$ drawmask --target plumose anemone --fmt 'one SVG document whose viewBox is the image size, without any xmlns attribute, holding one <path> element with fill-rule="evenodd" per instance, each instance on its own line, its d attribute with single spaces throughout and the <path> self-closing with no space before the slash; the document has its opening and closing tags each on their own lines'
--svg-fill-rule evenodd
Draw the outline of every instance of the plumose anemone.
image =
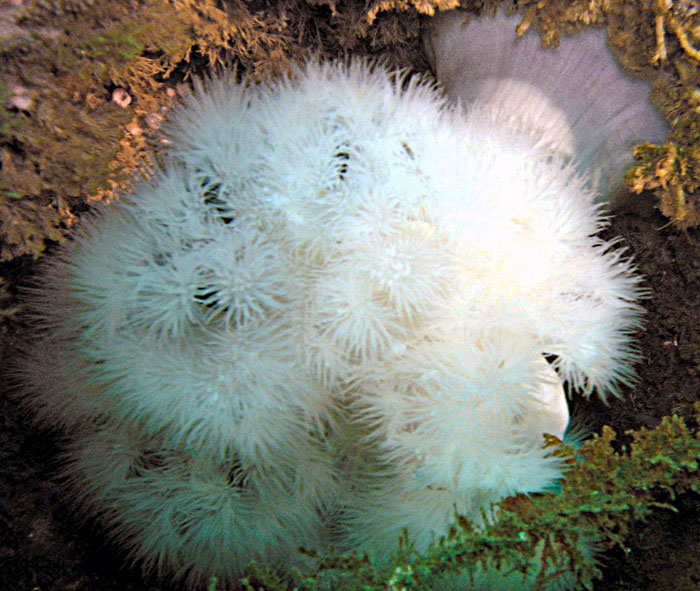
<svg viewBox="0 0 700 591">
<path fill-rule="evenodd" d="M 584 391 L 613 392 L 632 379 L 633 333 L 639 323 L 639 280 L 617 244 L 598 235 L 605 222 L 593 188 L 569 157 L 477 110 L 455 108 L 428 82 L 360 61 L 311 64 L 265 87 L 226 78 L 199 85 L 167 129 L 171 149 L 167 167 L 79 228 L 74 240 L 45 265 L 28 300 L 38 329 L 23 368 L 26 400 L 44 423 L 61 427 L 72 440 L 66 472 L 86 514 L 97 516 L 119 544 L 146 567 L 196 586 L 212 575 L 233 586 L 249 561 L 259 561 L 284 571 L 303 562 L 296 548 L 391 551 L 404 527 L 419 550 L 444 534 L 458 512 L 479 523 L 496 502 L 511 494 L 549 490 L 563 474 L 563 459 L 544 444 L 544 432 L 561 438 L 569 418 L 562 382 Z"/>
</svg>

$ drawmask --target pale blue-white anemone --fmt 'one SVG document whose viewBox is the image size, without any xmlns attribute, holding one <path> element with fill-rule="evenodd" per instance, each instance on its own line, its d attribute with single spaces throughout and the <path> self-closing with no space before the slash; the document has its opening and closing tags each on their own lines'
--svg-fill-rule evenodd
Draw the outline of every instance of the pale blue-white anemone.
<svg viewBox="0 0 700 591">
<path fill-rule="evenodd" d="M 604 222 L 595 190 L 578 171 L 577 163 L 528 133 L 515 132 L 499 119 L 453 105 L 429 83 L 359 61 L 346 64 L 313 62 L 268 87 L 227 78 L 200 85 L 167 127 L 171 151 L 166 169 L 80 228 L 73 242 L 48 263 L 29 302 L 39 328 L 25 367 L 26 399 L 45 421 L 66 427 L 73 439 L 67 471 L 87 513 L 102 517 L 116 541 L 147 566 L 196 586 L 212 574 L 233 585 L 250 559 L 284 571 L 303 560 L 294 553 L 299 545 L 320 549 L 330 542 L 343 549 L 386 549 L 405 527 L 420 549 L 446 532 L 457 510 L 476 522 L 506 495 L 548 490 L 563 474 L 561 459 L 544 446 L 544 433 L 562 437 L 569 418 L 562 381 L 588 391 L 611 392 L 631 380 L 632 334 L 639 323 L 639 279 L 615 243 L 596 236 Z"/>
</svg>

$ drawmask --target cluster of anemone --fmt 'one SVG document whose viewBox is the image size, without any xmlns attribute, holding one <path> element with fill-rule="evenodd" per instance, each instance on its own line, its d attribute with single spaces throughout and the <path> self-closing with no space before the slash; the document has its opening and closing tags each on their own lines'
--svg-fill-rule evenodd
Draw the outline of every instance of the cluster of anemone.
<svg viewBox="0 0 700 591">
<path fill-rule="evenodd" d="M 347 63 L 313 63 L 264 88 L 229 78 L 200 84 L 168 127 L 169 162 L 156 176 L 84 224 L 73 241 L 46 264 L 30 302 L 39 331 L 24 370 L 30 404 L 47 424 L 60 426 L 72 441 L 66 470 L 87 514 L 96 515 L 134 560 L 195 585 L 212 575 L 234 582 L 250 560 L 285 570 L 301 563 L 298 547 L 390 552 L 404 528 L 419 550 L 444 535 L 457 512 L 479 522 L 494 503 L 514 493 L 545 491 L 560 479 L 564 466 L 544 443 L 544 432 L 561 437 L 569 421 L 563 383 L 585 391 L 612 392 L 629 381 L 635 352 L 630 338 L 639 321 L 639 279 L 616 245 L 598 235 L 605 222 L 595 191 L 573 161 L 484 109 L 463 110 L 450 104 L 430 82 L 359 61 Z"/>
</svg>

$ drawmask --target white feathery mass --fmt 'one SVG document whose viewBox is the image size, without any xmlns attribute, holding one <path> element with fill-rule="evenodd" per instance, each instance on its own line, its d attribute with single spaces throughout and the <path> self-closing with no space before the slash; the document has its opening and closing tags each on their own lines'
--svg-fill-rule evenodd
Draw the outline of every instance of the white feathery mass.
<svg viewBox="0 0 700 591">
<path fill-rule="evenodd" d="M 544 446 L 544 432 L 562 438 L 569 418 L 562 382 L 604 395 L 631 381 L 635 351 L 631 337 L 639 323 L 639 279 L 615 243 L 596 235 L 605 223 L 595 192 L 569 156 L 549 149 L 535 134 L 474 109 L 454 107 L 430 83 L 356 60 L 347 64 L 314 62 L 265 88 L 227 78 L 199 85 L 167 129 L 171 150 L 168 167 L 83 225 L 72 243 L 46 264 L 30 302 L 40 330 L 25 366 L 26 398 L 46 424 L 63 426 L 73 440 L 67 471 L 87 513 L 99 516 L 131 556 L 163 574 L 200 586 L 211 574 L 233 584 L 250 559 L 284 570 L 300 562 L 297 547 L 387 551 L 405 528 L 420 550 L 447 531 L 456 510 L 478 523 L 494 503 L 511 494 L 548 490 L 562 475 L 561 459 Z"/>
</svg>

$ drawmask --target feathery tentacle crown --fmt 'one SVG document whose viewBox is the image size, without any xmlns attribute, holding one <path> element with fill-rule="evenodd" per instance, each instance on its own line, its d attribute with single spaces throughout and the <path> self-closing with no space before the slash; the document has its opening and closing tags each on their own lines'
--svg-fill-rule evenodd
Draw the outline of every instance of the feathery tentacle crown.
<svg viewBox="0 0 700 591">
<path fill-rule="evenodd" d="M 172 148 L 168 167 L 96 218 L 45 269 L 32 306 L 43 327 L 25 370 L 30 400 L 46 423 L 61 424 L 74 438 L 68 470 L 88 512 L 99 515 L 136 560 L 197 585 L 210 574 L 233 582 L 250 559 L 285 568 L 297 563 L 296 547 L 387 548 L 405 527 L 421 549 L 446 530 L 456 510 L 477 521 L 490 504 L 512 493 L 545 490 L 561 475 L 562 465 L 543 446 L 543 432 L 562 436 L 568 419 L 562 380 L 587 390 L 612 391 L 630 379 L 634 350 L 629 338 L 638 321 L 638 280 L 615 246 L 595 235 L 603 223 L 593 192 L 571 165 L 526 136 L 516 136 L 495 120 L 453 109 L 428 83 L 361 62 L 313 64 L 266 88 L 222 78 L 197 87 L 168 130 Z"/>
</svg>

